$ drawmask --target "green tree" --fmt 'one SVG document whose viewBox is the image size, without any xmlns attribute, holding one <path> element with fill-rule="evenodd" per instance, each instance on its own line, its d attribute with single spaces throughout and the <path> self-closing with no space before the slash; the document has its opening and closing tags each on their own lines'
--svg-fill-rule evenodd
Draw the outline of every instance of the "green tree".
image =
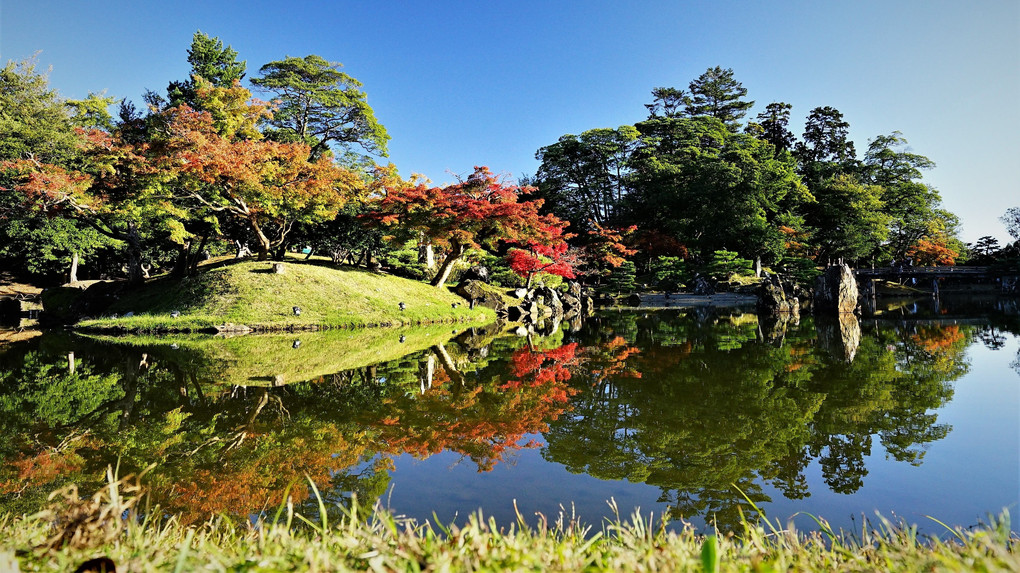
<svg viewBox="0 0 1020 573">
<path fill-rule="evenodd" d="M 639 133 L 633 126 L 622 126 L 616 129 L 602 128 L 585 131 L 579 135 L 563 135 L 556 143 L 539 149 L 535 156 L 541 163 L 536 176 L 538 191 L 533 195 L 546 201 L 543 208 L 570 222 L 572 229 L 581 232 L 593 231 L 596 225 L 607 225 L 618 217 L 620 207 L 627 193 L 626 178 L 629 172 L 627 164 Z"/>
<path fill-rule="evenodd" d="M 887 259 L 902 260 L 909 249 L 923 240 L 931 241 L 937 239 L 958 254 L 962 249 L 962 244 L 956 236 L 958 224 L 955 215 L 941 208 L 941 197 L 936 189 L 920 181 L 923 176 L 922 172 L 933 168 L 936 164 L 927 157 L 910 152 L 907 147 L 907 141 L 899 131 L 888 135 L 878 136 L 871 141 L 861 165 L 861 180 L 867 184 L 881 186 L 885 213 L 890 217 L 888 242 L 883 248 Z"/>
<path fill-rule="evenodd" d="M 748 90 L 733 78 L 733 69 L 717 67 L 711 68 L 689 84 L 690 99 L 685 102 L 685 111 L 690 117 L 706 116 L 713 117 L 724 123 L 730 131 L 737 131 L 740 125 L 740 121 L 755 102 L 740 99 L 746 96 Z"/>
<path fill-rule="evenodd" d="M 799 163 L 799 170 L 809 188 L 814 192 L 814 186 L 823 180 L 841 173 L 851 173 L 856 171 L 856 151 L 853 143 L 849 137 L 849 123 L 844 120 L 841 112 L 834 108 L 826 106 L 813 108 L 808 116 L 801 142 L 796 144 L 796 153 Z"/>
<path fill-rule="evenodd" d="M 78 140 L 73 131 L 73 124 L 63 101 L 55 90 L 49 88 L 47 75 L 36 71 L 36 63 L 34 58 L 17 62 L 8 62 L 0 71 L 0 160 L 32 159 L 36 161 L 50 163 L 65 163 L 75 155 Z"/>
<path fill-rule="evenodd" d="M 1000 217 L 1000 221 L 1005 225 L 1008 233 L 1016 240 L 1020 241 L 1020 207 L 1013 207 L 1006 210 L 1006 212 Z"/>
<path fill-rule="evenodd" d="M 762 129 L 759 137 L 775 146 L 778 151 L 793 151 L 796 137 L 789 131 L 788 126 L 792 105 L 784 102 L 772 102 L 766 106 L 766 110 L 757 116 L 757 124 Z"/>
<path fill-rule="evenodd" d="M 103 249 L 118 246 L 115 242 L 84 223 L 65 217 L 49 217 L 40 213 L 33 213 L 29 216 L 9 221 L 2 235 L 7 239 L 0 244 L 0 258 L 8 259 L 11 268 L 18 268 L 37 277 L 50 280 L 59 278 L 72 283 L 78 280 L 79 264 L 91 258 Z"/>
<path fill-rule="evenodd" d="M 303 58 L 290 57 L 264 65 L 259 69 L 260 76 L 252 79 L 252 84 L 273 97 L 278 106 L 270 122 L 271 128 L 266 134 L 268 138 L 284 141 L 297 141 L 311 146 L 313 158 L 320 156 L 333 146 L 338 146 L 341 150 L 350 151 L 356 146 L 372 155 L 386 156 L 389 137 L 383 125 L 378 122 L 359 81 L 339 70 L 343 64 L 328 61 L 318 55 L 309 55 Z"/>
<path fill-rule="evenodd" d="M 228 87 L 244 78 L 246 70 L 246 61 L 237 61 L 238 53 L 229 46 L 224 47 L 222 41 L 216 37 L 212 37 L 200 31 L 195 31 L 187 59 L 191 67 L 189 79 L 182 81 L 172 81 L 167 88 L 167 95 L 169 107 L 186 104 L 194 108 L 199 106 L 196 96 L 197 78 L 203 78 L 216 87 Z"/>
<path fill-rule="evenodd" d="M 785 252 L 785 237 L 780 230 L 796 207 L 812 199 L 795 174 L 793 158 L 786 154 L 777 154 L 773 146 L 751 135 L 731 132 L 720 120 L 708 117 L 651 119 L 636 125 L 642 136 L 632 157 L 631 197 L 628 202 L 629 220 L 644 229 L 658 229 L 676 238 L 704 260 L 715 250 L 736 250 L 749 259 L 775 260 Z"/>
<path fill-rule="evenodd" d="M 649 119 L 681 117 L 687 105 L 691 103 L 690 97 L 684 90 L 670 87 L 657 87 L 652 90 L 653 102 L 645 105 L 649 112 Z"/>
<path fill-rule="evenodd" d="M 876 251 L 888 235 L 889 216 L 885 214 L 881 186 L 860 184 L 852 175 L 839 175 L 821 182 L 813 192 L 817 202 L 808 210 L 807 223 L 812 229 L 812 240 L 819 250 L 817 261 L 834 261 L 843 259 L 848 262 L 857 261 Z"/>
</svg>

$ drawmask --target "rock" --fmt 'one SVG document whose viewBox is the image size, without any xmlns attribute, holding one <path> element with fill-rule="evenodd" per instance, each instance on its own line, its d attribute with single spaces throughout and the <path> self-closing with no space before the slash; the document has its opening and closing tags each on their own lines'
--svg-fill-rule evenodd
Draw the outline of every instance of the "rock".
<svg viewBox="0 0 1020 573">
<path fill-rule="evenodd" d="M 511 306 L 506 309 L 506 318 L 511 322 L 523 322 L 526 317 L 530 315 L 529 311 L 519 306 Z"/>
<path fill-rule="evenodd" d="M 759 314 L 759 326 L 763 337 L 766 342 L 777 347 L 781 347 L 785 339 L 788 329 L 792 326 L 796 326 L 799 322 L 799 313 L 775 313 L 773 314 Z"/>
<path fill-rule="evenodd" d="M 488 285 L 480 280 L 467 280 L 459 283 L 453 290 L 458 295 L 468 300 L 470 308 L 474 308 L 475 305 L 480 305 L 492 309 L 501 314 L 507 312 L 507 305 L 503 302 L 503 298 Z"/>
<path fill-rule="evenodd" d="M 528 289 L 522 287 L 512 290 L 512 296 L 519 299 L 524 299 L 528 298 L 529 293 Z"/>
<path fill-rule="evenodd" d="M 545 304 L 552 310 L 552 316 L 557 318 L 562 317 L 564 310 L 564 306 L 557 291 L 551 288 L 545 288 L 544 300 Z"/>
<path fill-rule="evenodd" d="M 565 292 L 559 297 L 565 312 L 572 310 L 577 311 L 581 310 L 581 302 L 579 298 L 568 292 Z"/>
<path fill-rule="evenodd" d="M 271 269 L 273 274 L 283 274 L 285 271 L 285 267 L 284 263 L 277 262 L 272 264 Z"/>
<path fill-rule="evenodd" d="M 834 314 L 846 314 L 855 312 L 858 305 L 858 290 L 857 283 L 849 266 L 844 264 L 828 267 L 816 280 L 814 292 L 814 304 L 816 312 Z"/>
<path fill-rule="evenodd" d="M 461 281 L 473 280 L 477 280 L 485 283 L 489 282 L 491 274 L 488 268 L 483 265 L 474 265 L 461 275 Z"/>
<path fill-rule="evenodd" d="M 758 289 L 757 309 L 760 315 L 767 315 L 772 316 L 782 314 L 799 315 L 799 302 L 797 298 L 788 296 L 788 290 L 777 275 L 767 275 L 763 280 Z"/>
<path fill-rule="evenodd" d="M 568 287 L 567 292 L 575 298 L 579 300 L 581 299 L 583 292 L 580 283 L 576 281 L 571 281 L 567 283 Z"/>
<path fill-rule="evenodd" d="M 632 306 L 636 307 L 641 305 L 642 299 L 638 293 L 633 293 L 626 298 L 625 301 L 628 306 Z"/>
<path fill-rule="evenodd" d="M 585 295 L 581 297 L 581 315 L 590 315 L 594 313 L 595 309 L 595 302 L 593 298 L 589 296 Z"/>
<path fill-rule="evenodd" d="M 710 295 L 715 294 L 715 287 L 712 282 L 705 278 L 700 276 L 696 276 L 693 281 L 692 286 L 692 292 L 696 295 Z"/>
</svg>

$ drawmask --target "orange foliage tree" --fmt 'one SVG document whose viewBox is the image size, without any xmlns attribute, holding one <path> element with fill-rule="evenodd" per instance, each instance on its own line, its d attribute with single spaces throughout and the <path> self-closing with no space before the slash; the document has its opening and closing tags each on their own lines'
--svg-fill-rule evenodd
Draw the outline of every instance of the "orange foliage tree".
<svg viewBox="0 0 1020 573">
<path fill-rule="evenodd" d="M 924 266 L 955 265 L 955 260 L 960 254 L 951 247 L 945 237 L 941 236 L 937 236 L 920 239 L 906 250 L 906 256 L 914 261 L 916 265 Z"/>
</svg>

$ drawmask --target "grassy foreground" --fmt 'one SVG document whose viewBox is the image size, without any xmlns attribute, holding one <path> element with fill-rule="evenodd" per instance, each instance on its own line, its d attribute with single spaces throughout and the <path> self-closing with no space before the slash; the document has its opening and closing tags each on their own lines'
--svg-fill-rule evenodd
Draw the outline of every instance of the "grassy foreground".
<svg viewBox="0 0 1020 573">
<path fill-rule="evenodd" d="M 358 269 L 337 269 L 315 261 L 287 260 L 282 274 L 273 273 L 269 262 L 245 261 L 231 262 L 206 270 L 186 279 L 158 278 L 126 294 L 110 307 L 109 312 L 119 314 L 119 318 L 102 318 L 82 321 L 79 326 L 85 328 L 113 328 L 136 331 L 195 330 L 211 329 L 218 325 L 230 324 L 268 330 L 289 328 L 391 326 L 458 321 L 487 322 L 495 317 L 488 309 L 468 309 L 463 299 L 447 291 L 424 283 Z M 292 309 L 300 306 L 301 314 L 296 316 Z M 181 312 L 179 317 L 171 317 L 173 311 Z M 131 312 L 131 318 L 121 315 Z"/>
<path fill-rule="evenodd" d="M 477 513 L 462 527 L 415 525 L 379 509 L 363 514 L 356 507 L 336 523 L 296 514 L 293 507 L 281 507 L 271 519 L 253 526 L 238 526 L 226 520 L 212 520 L 199 527 L 183 527 L 172 518 L 161 524 L 138 518 L 135 510 L 142 499 L 133 485 L 123 479 L 101 490 L 92 499 L 80 499 L 74 490 L 58 492 L 59 505 L 37 515 L 24 517 L 0 516 L 0 571 L 72 571 L 87 560 L 108 557 L 119 571 L 459 571 L 464 570 L 617 571 L 1020 571 L 1019 539 L 1011 533 L 1007 514 L 976 530 L 946 529 L 944 540 L 918 537 L 915 528 L 882 522 L 853 533 L 834 534 L 821 522 L 822 532 L 800 533 L 761 521 L 745 521 L 742 533 L 702 537 L 687 527 L 675 533 L 636 513 L 630 520 L 618 519 L 594 530 L 563 514 L 529 528 L 525 521 L 501 530 Z"/>
</svg>

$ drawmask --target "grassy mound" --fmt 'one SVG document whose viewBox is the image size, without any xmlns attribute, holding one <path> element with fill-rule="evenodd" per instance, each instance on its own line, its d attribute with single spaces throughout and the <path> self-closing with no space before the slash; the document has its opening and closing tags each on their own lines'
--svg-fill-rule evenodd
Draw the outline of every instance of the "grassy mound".
<svg viewBox="0 0 1020 573">
<path fill-rule="evenodd" d="M 273 273 L 271 262 L 239 261 L 212 268 L 196 276 L 183 279 L 164 277 L 149 282 L 139 289 L 126 293 L 108 309 L 108 313 L 117 314 L 119 318 L 103 318 L 81 321 L 78 326 L 88 329 L 117 328 L 134 331 L 207 330 L 223 324 L 243 325 L 259 330 L 319 327 L 327 328 L 406 325 L 456 321 L 484 322 L 494 319 L 493 313 L 485 309 L 468 309 L 463 299 L 447 291 L 419 282 L 357 269 L 340 270 L 315 262 L 287 261 L 281 274 Z M 301 314 L 296 316 L 292 309 L 300 306 Z M 170 316 L 173 311 L 181 312 L 177 318 Z"/>
</svg>

